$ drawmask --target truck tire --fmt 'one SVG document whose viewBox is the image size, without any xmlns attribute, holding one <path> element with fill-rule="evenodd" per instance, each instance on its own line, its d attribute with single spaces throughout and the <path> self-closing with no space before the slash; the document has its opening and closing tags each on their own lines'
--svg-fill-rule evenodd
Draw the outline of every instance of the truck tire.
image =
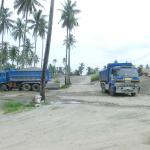
<svg viewBox="0 0 150 150">
<path fill-rule="evenodd" d="M 131 96 L 136 96 L 136 93 L 131 93 Z"/>
<path fill-rule="evenodd" d="M 106 93 L 105 85 L 103 84 L 101 84 L 101 89 L 102 93 Z"/>
<path fill-rule="evenodd" d="M 40 85 L 38 84 L 33 84 L 32 86 L 32 90 L 35 91 L 40 91 Z"/>
<path fill-rule="evenodd" d="M 116 92 L 115 94 L 115 87 L 110 87 L 109 90 L 109 92 L 111 96 L 115 96 Z"/>
<path fill-rule="evenodd" d="M 22 86 L 22 90 L 25 91 L 30 91 L 31 89 L 31 85 L 26 83 L 27 84 L 23 84 Z"/>
<path fill-rule="evenodd" d="M 0 86 L 0 91 L 7 91 L 8 89 L 7 85 L 3 84 L 1 85 Z"/>
</svg>

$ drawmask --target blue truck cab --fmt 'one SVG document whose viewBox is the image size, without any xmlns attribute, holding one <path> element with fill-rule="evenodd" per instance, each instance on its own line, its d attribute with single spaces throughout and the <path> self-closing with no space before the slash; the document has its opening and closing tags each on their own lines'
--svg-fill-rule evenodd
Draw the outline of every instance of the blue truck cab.
<svg viewBox="0 0 150 150">
<path fill-rule="evenodd" d="M 110 63 L 112 64 L 108 64 L 106 68 L 99 72 L 100 85 L 101 85 L 102 92 L 108 92 L 112 95 L 114 95 L 118 93 L 126 94 L 130 94 L 130 95 L 134 96 L 138 93 L 140 88 L 139 84 L 140 80 L 138 73 L 137 68 L 134 67 L 132 63 Z"/>
<path fill-rule="evenodd" d="M 31 91 L 29 90 L 38 91 L 40 90 L 41 79 L 42 71 L 41 69 L 28 69 L 30 70 L 24 69 L 20 70 L 14 69 L 8 69 L 10 70 L 6 70 L 0 71 L 0 90 L 6 90 L 17 89 L 25 91 Z M 45 77 L 45 83 L 46 83 L 51 79 L 51 75 L 49 71 L 47 69 Z"/>
</svg>

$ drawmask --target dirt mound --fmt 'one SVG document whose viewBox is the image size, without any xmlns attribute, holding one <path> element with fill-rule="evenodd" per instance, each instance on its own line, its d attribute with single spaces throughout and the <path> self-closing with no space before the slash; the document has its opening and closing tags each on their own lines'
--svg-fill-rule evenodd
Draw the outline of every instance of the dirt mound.
<svg viewBox="0 0 150 150">
<path fill-rule="evenodd" d="M 141 80 L 140 85 L 141 89 L 140 93 L 143 94 L 145 94 L 150 95 L 150 77 L 141 77 Z"/>
</svg>

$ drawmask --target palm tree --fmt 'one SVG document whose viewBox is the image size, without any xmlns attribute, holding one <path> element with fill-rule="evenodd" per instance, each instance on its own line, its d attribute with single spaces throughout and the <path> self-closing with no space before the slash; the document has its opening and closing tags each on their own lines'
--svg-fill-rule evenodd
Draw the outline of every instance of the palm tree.
<svg viewBox="0 0 150 150">
<path fill-rule="evenodd" d="M 42 15 L 42 10 L 38 10 L 40 11 L 34 13 L 33 18 L 33 20 L 29 20 L 29 21 L 32 25 L 28 28 L 31 29 L 33 29 L 33 34 L 35 41 L 35 55 L 36 53 L 36 49 L 37 41 L 37 37 L 40 33 L 40 29 L 43 27 L 43 23 L 42 25 L 44 19 L 45 19 L 46 16 L 44 15 Z M 34 61 L 34 66 L 35 68 L 35 64 L 36 64 Z"/>
<path fill-rule="evenodd" d="M 15 0 L 14 4 L 14 8 L 17 9 L 18 9 L 17 12 L 19 15 L 22 11 L 23 17 L 25 17 L 25 27 L 24 38 L 23 42 L 24 40 L 23 45 L 24 45 L 26 41 L 26 34 L 27 30 L 28 16 L 30 12 L 30 14 L 36 11 L 36 9 L 37 11 L 36 6 L 42 6 L 40 2 L 38 1 L 40 0 Z"/>
<path fill-rule="evenodd" d="M 14 26 L 13 27 L 12 35 L 15 41 L 16 40 L 18 39 L 19 44 L 18 42 L 19 46 L 18 44 L 19 50 L 20 48 L 21 40 L 23 39 L 25 26 L 22 22 L 23 21 L 19 18 L 18 17 L 17 21 L 16 21 Z"/>
<path fill-rule="evenodd" d="M 8 8 L 3 8 L 5 9 L 1 9 L 0 12 L 0 34 L 2 34 L 2 50 L 3 48 L 3 44 L 5 31 L 11 30 L 9 29 L 13 27 L 13 22 L 14 22 L 11 18 L 12 12 L 8 10 L 10 9 Z"/>
<path fill-rule="evenodd" d="M 39 61 L 39 58 L 37 54 L 34 53 L 34 58 L 33 56 L 34 59 L 33 61 L 36 65 Z"/>
<path fill-rule="evenodd" d="M 70 69 L 71 71 L 70 66 L 70 53 L 71 47 L 73 47 L 76 42 L 75 37 L 73 34 L 69 34 L 68 40 L 67 37 L 64 41 L 64 42 L 68 49 L 68 80 L 69 84 L 71 84 L 70 77 Z"/>
<path fill-rule="evenodd" d="M 36 64 L 39 62 L 39 57 L 31 50 L 28 55 L 28 62 L 27 62 L 30 67 L 31 67 L 33 63 L 37 63 Z"/>
<path fill-rule="evenodd" d="M 22 62 L 21 53 L 18 48 L 18 52 L 16 58 L 16 67 L 19 68 L 20 67 Z M 19 64 L 20 64 L 20 65 L 19 66 Z"/>
<path fill-rule="evenodd" d="M 41 69 L 43 65 L 43 61 L 44 49 L 44 42 L 45 36 L 47 32 L 47 27 L 48 29 L 47 24 L 47 20 L 46 22 L 45 18 L 41 18 L 40 22 L 39 35 L 42 39 L 42 51 L 41 64 Z"/>
<path fill-rule="evenodd" d="M 10 46 L 8 42 L 3 42 L 3 48 L 1 52 L 1 64 L 2 62 L 1 67 L 4 68 L 5 68 L 6 63 L 7 64 L 9 57 L 9 50 Z M 2 44 L 1 47 L 2 49 Z"/>
<path fill-rule="evenodd" d="M 61 17 L 60 21 L 62 22 L 62 28 L 66 28 L 67 33 L 66 38 L 67 36 L 67 42 L 71 34 L 72 29 L 76 26 L 78 26 L 78 20 L 75 16 L 81 11 L 77 9 L 76 8 L 76 3 L 78 2 L 74 1 L 76 2 L 72 2 L 71 0 L 66 0 L 64 5 L 63 3 L 62 5 L 63 9 L 60 9 L 61 13 Z M 70 52 L 68 45 L 66 45 L 66 61 L 67 59 L 66 63 L 66 67 L 65 80 L 65 84 L 70 84 L 70 77 L 68 77 L 68 72 L 69 72 L 68 70 L 70 69 L 67 69 L 68 68 L 67 66 L 71 66 L 69 65 L 67 65 L 68 61 L 67 63 L 68 60 L 70 61 L 70 56 L 69 58 L 68 55 L 70 53 L 69 50 Z"/>
<path fill-rule="evenodd" d="M 55 79 L 57 72 L 56 64 L 57 62 L 57 59 L 53 59 L 53 66 L 54 70 L 53 68 L 53 75 Z"/>
<path fill-rule="evenodd" d="M 30 64 L 31 60 L 31 58 L 33 63 L 34 57 L 34 55 L 32 55 L 33 51 L 31 50 L 34 48 L 32 43 L 31 43 L 29 39 L 26 39 L 25 45 L 23 45 L 24 48 L 22 52 L 22 66 L 23 68 L 25 64 L 27 68 L 28 64 L 30 67 L 31 63 Z"/>
<path fill-rule="evenodd" d="M 8 8 L 2 8 L 4 9 L 0 9 L 0 34 L 2 35 L 1 50 L 2 52 L 1 51 L 1 57 L 3 57 L 2 53 L 3 54 L 4 44 L 4 35 L 7 30 L 7 33 L 10 29 L 11 27 L 12 29 L 13 24 L 13 20 L 10 18 L 12 14 L 11 10 L 10 12 Z M 3 62 L 3 58 L 1 58 L 1 60 L 0 64 L 1 62 L 0 66 L 2 67 Z"/>
<path fill-rule="evenodd" d="M 65 56 L 62 60 L 63 66 L 64 64 L 63 71 L 64 75 L 65 73 L 66 67 L 65 69 L 66 65 L 66 60 Z"/>
<path fill-rule="evenodd" d="M 12 46 L 9 51 L 9 57 L 12 62 L 12 67 L 14 65 L 14 61 L 18 60 L 17 59 L 17 58 L 19 51 L 18 47 L 14 46 Z"/>
<path fill-rule="evenodd" d="M 44 60 L 42 72 L 41 83 L 41 87 L 40 94 L 42 98 L 42 101 L 43 99 L 45 103 L 46 102 L 45 99 L 45 75 L 48 63 L 50 49 L 51 41 L 52 31 L 53 21 L 54 5 L 54 0 L 51 0 L 50 5 L 49 17 L 48 30 L 47 36 L 46 47 L 45 51 Z"/>
</svg>

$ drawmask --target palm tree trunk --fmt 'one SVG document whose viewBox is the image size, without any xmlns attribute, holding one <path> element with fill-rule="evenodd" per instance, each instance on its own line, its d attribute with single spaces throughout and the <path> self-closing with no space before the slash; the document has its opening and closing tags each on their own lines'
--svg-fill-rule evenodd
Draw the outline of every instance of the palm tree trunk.
<svg viewBox="0 0 150 150">
<path fill-rule="evenodd" d="M 68 49 L 68 84 L 70 85 L 71 84 L 70 77 L 70 69 L 71 71 L 70 66 L 70 44 L 69 42 Z M 69 40 L 70 38 L 70 30 L 69 32 Z"/>
<path fill-rule="evenodd" d="M 19 40 L 18 47 L 20 53 L 20 45 L 21 39 L 19 37 Z M 18 69 L 18 59 L 16 59 L 17 67 Z M 18 54 L 17 57 L 19 56 Z"/>
<path fill-rule="evenodd" d="M 36 67 L 35 57 L 36 53 L 37 40 L 37 35 L 35 35 L 35 48 L 34 61 L 34 67 Z"/>
<path fill-rule="evenodd" d="M 14 64 L 14 60 L 12 60 L 12 67 Z"/>
<path fill-rule="evenodd" d="M 24 36 L 23 45 L 25 45 L 26 38 L 27 26 L 28 14 L 28 9 L 27 9 L 25 17 L 25 29 Z"/>
<path fill-rule="evenodd" d="M 20 51 L 20 46 L 21 40 L 19 37 L 19 44 L 18 47 Z"/>
<path fill-rule="evenodd" d="M 68 44 L 66 42 L 66 60 L 65 73 L 65 85 L 68 85 Z M 67 28 L 67 42 L 68 40 L 68 36 L 69 30 L 67 26 Z"/>
<path fill-rule="evenodd" d="M 1 54 L 2 52 L 1 57 L 1 64 L 0 65 L 2 70 L 3 62 L 3 51 L 4 45 L 3 47 L 4 43 L 4 31 L 2 31 L 2 47 Z"/>
<path fill-rule="evenodd" d="M 41 65 L 41 69 L 43 65 L 43 61 L 44 49 L 44 37 L 42 37 L 42 52 Z"/>
<path fill-rule="evenodd" d="M 49 19 L 48 30 L 46 45 L 45 53 L 44 57 L 44 61 L 43 66 L 41 80 L 41 89 L 40 94 L 42 98 L 42 101 L 43 99 L 45 103 L 46 102 L 45 97 L 45 75 L 47 68 L 49 56 L 51 41 L 52 31 L 53 21 L 54 5 L 54 0 L 51 0 L 50 5 Z"/>
<path fill-rule="evenodd" d="M 27 28 L 26 30 L 27 26 L 28 14 L 28 9 L 27 9 L 25 17 L 26 18 L 25 21 L 25 30 L 24 35 L 23 39 L 24 37 L 23 42 L 23 49 L 24 51 L 24 47 L 26 40 L 26 34 Z M 24 68 L 23 62 L 23 58 L 22 61 L 22 68 Z"/>
<path fill-rule="evenodd" d="M 1 9 L 4 8 L 4 0 L 2 0 L 1 5 Z"/>
</svg>

